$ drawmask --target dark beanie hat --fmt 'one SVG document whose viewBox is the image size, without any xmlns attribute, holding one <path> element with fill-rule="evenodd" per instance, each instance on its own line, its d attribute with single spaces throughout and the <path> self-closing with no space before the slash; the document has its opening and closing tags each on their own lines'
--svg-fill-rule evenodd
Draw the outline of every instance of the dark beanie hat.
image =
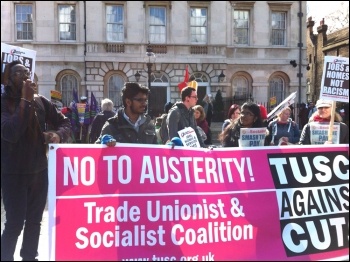
<svg viewBox="0 0 350 262">
<path fill-rule="evenodd" d="M 164 112 L 167 113 L 168 113 L 168 112 L 173 105 L 173 103 L 169 102 L 167 102 L 164 106 Z"/>
</svg>

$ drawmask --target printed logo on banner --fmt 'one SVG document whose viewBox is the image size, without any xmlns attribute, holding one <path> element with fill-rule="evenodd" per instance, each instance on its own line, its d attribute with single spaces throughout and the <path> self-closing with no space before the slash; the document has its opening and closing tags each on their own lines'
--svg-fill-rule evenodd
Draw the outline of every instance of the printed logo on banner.
<svg viewBox="0 0 350 262">
<path fill-rule="evenodd" d="M 309 152 L 306 157 L 304 153 L 284 154 L 282 158 L 280 154 L 268 154 L 269 164 L 276 190 L 277 199 L 279 207 L 280 222 L 282 239 L 288 257 L 327 252 L 342 249 L 349 246 L 348 232 L 349 218 L 349 172 L 348 168 L 349 162 L 348 155 L 343 152 L 333 152 L 313 153 Z M 338 241 L 330 241 L 335 238 Z"/>
</svg>

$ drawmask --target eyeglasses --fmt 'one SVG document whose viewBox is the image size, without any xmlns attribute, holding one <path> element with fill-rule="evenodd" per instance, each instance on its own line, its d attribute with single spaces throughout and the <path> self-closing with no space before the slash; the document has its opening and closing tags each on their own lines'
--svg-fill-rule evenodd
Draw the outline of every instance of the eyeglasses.
<svg viewBox="0 0 350 262">
<path fill-rule="evenodd" d="M 133 98 L 131 99 L 140 103 L 148 103 L 148 99 L 140 98 Z"/>
<path fill-rule="evenodd" d="M 191 98 L 198 99 L 198 97 L 196 96 L 190 96 Z"/>
<path fill-rule="evenodd" d="M 241 112 L 240 115 L 242 116 L 246 116 L 251 117 L 255 115 L 250 112 Z"/>
<path fill-rule="evenodd" d="M 13 73 L 17 76 L 24 77 L 22 76 L 30 77 L 31 74 L 29 70 L 24 70 L 26 71 L 17 71 Z"/>
</svg>

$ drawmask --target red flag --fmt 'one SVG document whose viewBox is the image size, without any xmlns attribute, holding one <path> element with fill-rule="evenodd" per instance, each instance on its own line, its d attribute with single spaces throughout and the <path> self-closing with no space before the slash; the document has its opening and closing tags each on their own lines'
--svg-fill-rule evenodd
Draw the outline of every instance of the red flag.
<svg viewBox="0 0 350 262">
<path fill-rule="evenodd" d="M 185 73 L 184 77 L 184 81 L 178 84 L 179 90 L 180 88 L 180 93 L 181 91 L 181 90 L 187 86 L 187 82 L 189 81 L 189 78 L 188 65 L 186 65 Z"/>
</svg>

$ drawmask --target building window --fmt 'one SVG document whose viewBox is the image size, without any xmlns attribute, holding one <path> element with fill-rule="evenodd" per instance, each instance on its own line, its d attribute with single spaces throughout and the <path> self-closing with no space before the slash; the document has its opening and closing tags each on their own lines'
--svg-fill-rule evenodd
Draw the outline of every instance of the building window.
<svg viewBox="0 0 350 262">
<path fill-rule="evenodd" d="M 207 44 L 207 8 L 191 8 L 190 13 L 191 13 L 190 20 L 191 43 Z"/>
<path fill-rule="evenodd" d="M 277 104 L 278 104 L 284 100 L 285 92 L 285 85 L 284 80 L 280 77 L 275 77 L 270 80 L 269 97 L 276 97 L 276 100 Z"/>
<path fill-rule="evenodd" d="M 149 39 L 151 43 L 165 43 L 166 41 L 166 8 L 164 7 L 150 7 L 149 10 Z"/>
<path fill-rule="evenodd" d="M 107 6 L 106 7 L 106 19 L 107 23 L 106 28 L 107 41 L 110 42 L 123 42 L 124 40 L 124 7 L 119 5 L 109 5 Z"/>
<path fill-rule="evenodd" d="M 232 91 L 233 96 L 237 99 L 244 99 L 248 98 L 249 92 L 249 85 L 248 81 L 245 77 L 241 76 L 238 76 L 233 79 L 232 85 L 233 93 Z"/>
<path fill-rule="evenodd" d="M 76 9 L 74 5 L 60 5 L 58 6 L 59 14 L 59 39 L 62 40 L 76 40 Z"/>
<path fill-rule="evenodd" d="M 125 82 L 123 78 L 119 75 L 117 75 L 115 74 L 110 77 L 108 81 L 108 96 L 113 102 L 116 108 L 117 109 L 118 109 L 123 106 L 122 98 L 121 95 L 121 91 L 123 87 Z"/>
<path fill-rule="evenodd" d="M 17 40 L 33 40 L 33 14 L 32 5 L 30 4 L 17 4 L 19 5 L 15 5 L 16 19 L 16 30 Z"/>
<path fill-rule="evenodd" d="M 284 12 L 272 12 L 271 23 L 271 27 L 272 31 L 271 38 L 272 45 L 283 46 L 285 45 L 286 39 L 286 13 Z"/>
<path fill-rule="evenodd" d="M 234 42 L 235 44 L 248 45 L 249 43 L 249 11 L 241 10 L 236 10 L 238 11 L 234 11 Z"/>
<path fill-rule="evenodd" d="M 61 88 L 62 100 L 63 106 L 69 106 L 70 104 L 73 100 L 73 90 L 76 90 L 78 94 L 78 83 L 77 78 L 73 75 L 64 75 L 61 80 Z"/>
</svg>

